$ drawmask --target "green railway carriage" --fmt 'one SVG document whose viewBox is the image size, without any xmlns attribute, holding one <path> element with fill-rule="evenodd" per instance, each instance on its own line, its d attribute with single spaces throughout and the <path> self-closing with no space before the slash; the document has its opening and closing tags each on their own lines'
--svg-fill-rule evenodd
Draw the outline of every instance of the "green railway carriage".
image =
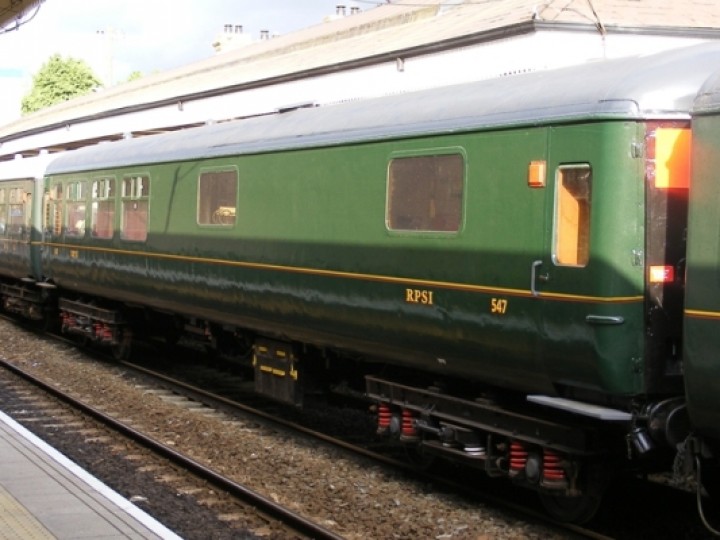
<svg viewBox="0 0 720 540">
<path fill-rule="evenodd" d="M 334 369 L 345 378 L 360 357 L 367 395 L 379 403 L 379 430 L 398 434 L 402 440 L 514 478 L 545 493 L 549 508 L 569 519 L 585 520 L 595 509 L 599 491 L 583 464 L 604 454 L 626 456 L 626 434 L 632 442 L 634 458 L 653 453 L 655 446 L 686 435 L 669 420 L 682 412 L 681 342 L 690 105 L 720 55 L 720 46 L 712 44 L 647 56 L 610 61 L 326 107 L 297 107 L 272 115 L 82 149 L 56 158 L 47 170 L 42 249 L 44 284 L 56 287 L 64 330 L 114 344 L 122 355 L 132 334 L 160 322 L 194 333 L 225 349 L 253 344 L 257 390 L 299 404 L 304 390 Z M 578 505 L 557 504 L 556 495 L 579 501 Z"/>
<path fill-rule="evenodd" d="M 720 366 L 718 355 L 720 348 L 720 281 L 718 271 L 720 260 L 720 244 L 718 237 L 720 225 L 718 172 L 720 168 L 720 74 L 708 80 L 698 95 L 693 112 L 693 141 L 692 164 L 693 170 L 688 229 L 686 303 L 685 308 L 685 376 L 688 412 L 694 427 L 713 446 L 712 453 L 717 456 L 720 451 L 720 396 L 717 385 L 720 375 Z"/>
<path fill-rule="evenodd" d="M 0 292 L 4 309 L 35 319 L 43 319 L 46 293 L 33 285 L 41 274 L 39 250 L 41 223 L 42 194 L 44 190 L 44 176 L 45 168 L 50 158 L 50 154 L 41 154 L 34 157 L 22 158 L 0 163 L 0 281 Z"/>
</svg>

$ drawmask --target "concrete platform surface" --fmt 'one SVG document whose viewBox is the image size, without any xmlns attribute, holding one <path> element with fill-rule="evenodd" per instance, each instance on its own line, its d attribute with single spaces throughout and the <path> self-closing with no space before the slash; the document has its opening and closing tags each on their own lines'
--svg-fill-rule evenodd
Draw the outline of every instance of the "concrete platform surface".
<svg viewBox="0 0 720 540">
<path fill-rule="evenodd" d="M 104 540 L 137 539 L 180 539 L 177 535 L 24 428 L 4 413 L 0 412 L 0 540 L 56 539 L 60 540 L 83 539 Z"/>
</svg>

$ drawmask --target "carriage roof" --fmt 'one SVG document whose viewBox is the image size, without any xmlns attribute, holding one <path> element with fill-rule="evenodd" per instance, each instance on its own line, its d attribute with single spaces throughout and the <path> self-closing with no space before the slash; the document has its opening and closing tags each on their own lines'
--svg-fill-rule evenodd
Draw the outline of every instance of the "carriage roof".
<svg viewBox="0 0 720 540">
<path fill-rule="evenodd" d="M 627 119 L 674 116 L 687 117 L 699 88 L 720 63 L 720 43 L 707 43 L 650 55 L 591 62 L 576 66 L 485 80 L 415 92 L 317 107 L 298 108 L 270 115 L 219 123 L 165 134 L 102 144 L 65 153 L 50 163 L 48 174 L 201 159 L 214 157 L 331 146 L 389 139 L 507 127 L 541 125 L 582 120 Z"/>
</svg>

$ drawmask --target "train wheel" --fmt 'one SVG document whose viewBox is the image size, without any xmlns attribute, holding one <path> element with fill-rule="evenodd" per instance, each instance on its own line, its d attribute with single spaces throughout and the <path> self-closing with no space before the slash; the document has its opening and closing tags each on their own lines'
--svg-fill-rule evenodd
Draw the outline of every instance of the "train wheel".
<svg viewBox="0 0 720 540">
<path fill-rule="evenodd" d="M 131 354 L 132 334 L 129 328 L 124 328 L 122 331 L 119 342 L 112 346 L 112 353 L 114 358 L 119 361 L 129 359 Z"/>
<path fill-rule="evenodd" d="M 33 328 L 42 333 L 59 332 L 60 328 L 60 323 L 59 319 L 48 311 L 44 311 L 42 315 L 39 319 L 34 319 L 32 323 Z"/>
<path fill-rule="evenodd" d="M 180 330 L 176 326 L 172 325 L 165 328 L 163 335 L 164 341 L 167 347 L 171 349 L 177 346 L 180 340 L 182 334 Z"/>
<path fill-rule="evenodd" d="M 704 459 L 697 457 L 695 462 L 698 482 L 696 498 L 700 517 L 707 529 L 717 536 L 720 536 L 720 521 L 717 516 L 720 516 L 720 468 L 713 461 Z"/>
<path fill-rule="evenodd" d="M 720 503 L 720 467 L 710 460 L 704 460 L 700 459 L 696 466 L 700 483 L 705 492 L 708 497 L 717 501 Z"/>
<path fill-rule="evenodd" d="M 182 335 L 181 331 L 173 324 L 168 324 L 163 330 L 162 336 L 163 344 L 166 354 L 173 356 L 176 355 Z"/>
<path fill-rule="evenodd" d="M 436 456 L 424 451 L 422 447 L 418 445 L 408 445 L 404 445 L 405 453 L 408 459 L 408 462 L 414 467 L 420 470 L 425 471 L 431 468 L 436 461 Z"/>
<path fill-rule="evenodd" d="M 579 524 L 583 524 L 589 521 L 594 517 L 598 510 L 603 498 L 599 495 L 584 495 L 571 497 L 558 495 L 552 495 L 541 493 L 540 498 L 543 505 L 548 514 L 558 521 Z"/>
</svg>

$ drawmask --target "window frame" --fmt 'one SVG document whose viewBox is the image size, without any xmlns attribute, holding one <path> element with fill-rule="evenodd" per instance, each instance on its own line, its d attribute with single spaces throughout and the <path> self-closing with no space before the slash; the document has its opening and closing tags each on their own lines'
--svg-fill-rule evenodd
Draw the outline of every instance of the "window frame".
<svg viewBox="0 0 720 540">
<path fill-rule="evenodd" d="M 64 183 L 59 180 L 51 181 L 44 195 L 44 204 L 45 206 L 43 216 L 44 221 L 43 228 L 47 235 L 54 237 L 59 237 L 63 234 L 64 220 Z"/>
<path fill-rule="evenodd" d="M 62 183 L 63 201 L 61 205 L 62 218 L 61 219 L 65 235 L 74 238 L 85 238 L 87 226 L 88 200 L 87 179 L 81 178 L 77 178 Z M 75 219 L 75 225 L 82 221 L 82 227 L 70 227 L 69 224 L 71 217 L 71 212 L 73 218 L 79 218 L 82 214 L 82 219 Z M 81 206 L 85 206 L 83 210 L 78 210 Z"/>
<path fill-rule="evenodd" d="M 117 186 L 120 203 L 120 219 L 119 234 L 121 240 L 129 242 L 146 242 L 149 230 L 151 197 L 152 189 L 150 189 L 152 182 L 151 175 L 146 172 L 136 172 L 132 173 L 123 174 L 119 180 L 119 186 Z M 139 205 L 144 204 L 144 227 L 140 231 L 140 235 L 135 238 L 135 229 L 130 229 L 134 232 L 128 235 L 126 205 L 131 204 L 136 206 L 130 211 L 137 212 Z M 147 190 L 138 196 L 138 182 L 135 181 L 141 178 L 146 179 Z M 125 192 L 126 181 L 130 181 L 130 193 Z"/>
<path fill-rule="evenodd" d="M 9 230 L 8 210 L 7 193 L 6 194 L 7 189 L 4 187 L 0 187 L 0 236 L 4 236 L 8 234 Z"/>
<path fill-rule="evenodd" d="M 461 147 L 454 146 L 450 147 L 428 148 L 410 151 L 393 152 L 389 157 L 387 163 L 385 185 L 386 190 L 384 219 L 386 231 L 393 236 L 397 235 L 404 236 L 408 235 L 415 236 L 444 237 L 460 235 L 465 227 L 467 196 L 468 157 L 465 149 Z M 397 160 L 404 159 L 441 157 L 444 156 L 460 156 L 462 170 L 459 184 L 461 188 L 458 205 L 457 228 L 447 229 L 396 228 L 391 225 L 394 218 L 391 215 L 392 209 L 392 195 L 391 176 L 393 163 Z"/>
<path fill-rule="evenodd" d="M 589 264 L 591 254 L 592 190 L 593 169 L 589 162 L 560 164 L 556 169 L 555 175 L 552 238 L 552 259 L 555 266 L 574 268 L 585 268 Z M 586 194 L 581 198 L 576 196 L 563 186 L 564 172 L 570 170 L 579 171 L 583 170 L 588 172 Z M 572 202 L 578 203 L 575 208 L 570 207 L 571 214 L 571 221 L 568 226 L 568 219 L 561 219 L 561 211 Z M 567 252 L 572 252 L 571 257 L 566 258 Z M 568 245 L 560 244 L 568 241 Z M 583 215 L 583 207 L 586 211 Z"/>
<path fill-rule="evenodd" d="M 28 210 L 26 189 L 21 186 L 8 187 L 8 198 L 6 208 L 6 230 L 10 236 L 20 236 L 24 235 L 28 224 Z"/>
<path fill-rule="evenodd" d="M 203 168 L 198 172 L 196 196 L 196 224 L 200 227 L 207 227 L 231 229 L 235 227 L 237 223 L 237 209 L 239 204 L 240 184 L 240 177 L 238 168 L 234 166 L 217 167 Z M 203 210 L 204 199 L 202 190 L 203 176 L 213 174 L 222 174 L 229 173 L 234 175 L 235 188 L 234 199 L 235 206 L 219 205 L 214 213 L 207 212 L 208 217 L 201 221 Z M 228 223 L 215 221 L 216 216 L 220 219 L 227 217 L 231 217 Z M 232 215 L 218 215 L 222 210 L 233 211 Z"/>
<path fill-rule="evenodd" d="M 117 185 L 118 181 L 115 175 L 105 175 L 92 178 L 90 186 L 90 234 L 93 239 L 108 240 L 114 237 L 116 225 L 118 192 Z M 109 220 L 109 231 L 105 229 L 102 230 L 103 234 L 98 234 L 97 224 L 99 215 L 101 214 L 101 204 L 105 203 L 107 208 L 111 208 L 111 215 Z M 96 186 L 101 185 L 102 194 L 96 196 Z M 108 211 L 103 211 L 102 214 L 107 215 Z M 107 187 L 112 184 L 112 188 Z M 107 193 L 112 190 L 112 194 Z"/>
</svg>

